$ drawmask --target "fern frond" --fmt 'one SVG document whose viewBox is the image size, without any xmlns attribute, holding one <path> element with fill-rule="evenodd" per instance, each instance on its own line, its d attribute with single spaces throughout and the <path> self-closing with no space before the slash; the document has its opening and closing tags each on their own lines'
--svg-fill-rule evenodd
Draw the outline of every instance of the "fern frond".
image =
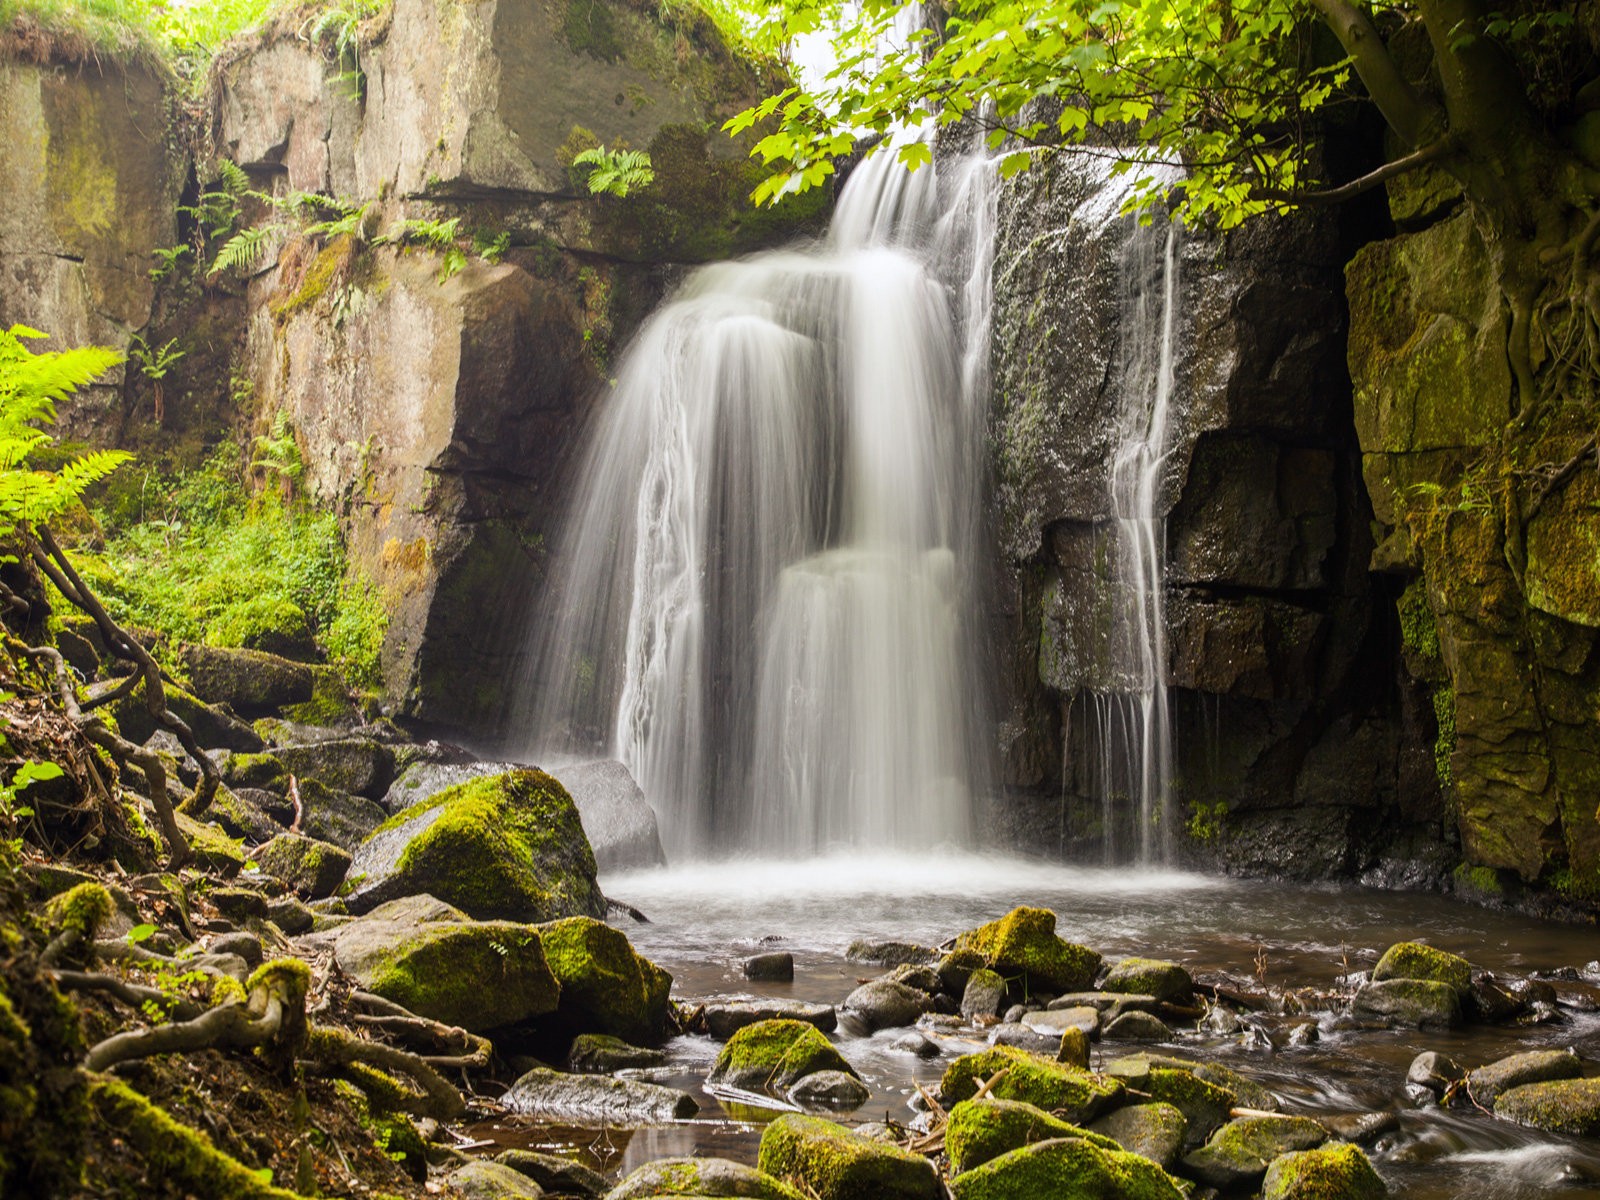
<svg viewBox="0 0 1600 1200">
<path fill-rule="evenodd" d="M 230 159 L 223 158 L 218 160 L 219 182 L 226 193 L 235 197 L 242 197 L 251 190 L 249 176 L 239 165 Z"/>
<path fill-rule="evenodd" d="M 246 274 L 253 272 L 265 255 L 268 243 L 280 231 L 278 226 L 269 224 L 251 227 L 241 231 L 228 240 L 219 251 L 208 274 L 215 275 L 230 270 Z"/>
</svg>

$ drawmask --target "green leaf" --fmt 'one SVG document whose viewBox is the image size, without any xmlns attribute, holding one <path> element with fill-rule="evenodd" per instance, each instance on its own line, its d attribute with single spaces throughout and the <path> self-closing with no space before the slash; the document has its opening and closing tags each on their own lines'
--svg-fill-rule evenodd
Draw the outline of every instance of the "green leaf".
<svg viewBox="0 0 1600 1200">
<path fill-rule="evenodd" d="M 933 158 L 932 148 L 925 141 L 915 141 L 898 148 L 897 159 L 913 173 L 922 166 L 930 164 Z"/>
<path fill-rule="evenodd" d="M 125 936 L 125 940 L 131 944 L 138 944 L 150 938 L 157 930 L 157 926 L 148 923 L 134 926 Z"/>
</svg>

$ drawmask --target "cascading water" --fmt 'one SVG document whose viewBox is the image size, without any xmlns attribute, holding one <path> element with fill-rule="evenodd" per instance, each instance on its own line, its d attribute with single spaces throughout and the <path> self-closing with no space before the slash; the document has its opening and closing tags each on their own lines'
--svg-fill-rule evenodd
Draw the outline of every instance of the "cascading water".
<svg viewBox="0 0 1600 1200">
<path fill-rule="evenodd" d="M 913 849 L 968 840 L 971 798 L 984 779 L 983 716 L 971 619 L 982 552 L 981 494 L 994 172 L 980 160 L 908 174 L 884 153 L 856 169 L 824 243 L 701 269 L 641 330 L 602 409 L 547 596 L 522 705 L 532 753 L 612 753 L 627 763 L 659 815 L 669 855 L 746 850 L 798 855 L 842 846 Z"/>
</svg>

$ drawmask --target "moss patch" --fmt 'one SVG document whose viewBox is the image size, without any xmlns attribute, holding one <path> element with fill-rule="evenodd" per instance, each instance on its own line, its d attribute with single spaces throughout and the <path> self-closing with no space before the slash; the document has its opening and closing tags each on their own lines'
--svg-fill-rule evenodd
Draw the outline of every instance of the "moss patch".
<svg viewBox="0 0 1600 1200">
<path fill-rule="evenodd" d="M 625 935 L 601 921 L 586 917 L 573 917 L 538 926 L 545 957 L 562 990 L 558 1017 L 573 1030 L 606 1034 L 629 1041 L 656 1042 L 667 1032 L 671 975 L 634 952 Z"/>
<path fill-rule="evenodd" d="M 1090 1132 L 1030 1104 L 987 1097 L 981 1100 L 962 1101 L 950 1110 L 944 1146 L 954 1172 L 965 1172 L 1015 1149 L 1034 1142 L 1067 1137 L 1080 1138 L 1103 1149 L 1121 1150 L 1121 1146 L 1111 1138 Z"/>
<path fill-rule="evenodd" d="M 1021 975 L 1026 986 L 1062 992 L 1082 990 L 1091 984 L 1102 963 L 1101 955 L 1087 947 L 1067 942 L 1055 935 L 1056 915 L 1048 909 L 1019 907 L 999 920 L 958 935 L 955 950 L 973 950 L 983 955 L 988 964 L 1003 975 Z"/>
<path fill-rule="evenodd" d="M 855 1071 L 823 1033 L 808 1023 L 795 1020 L 775 1019 L 755 1022 L 735 1032 L 720 1052 L 708 1081 L 744 1088 L 773 1090 L 781 1093 L 806 1076 L 821 1071 L 840 1071 L 856 1077 Z"/>
<path fill-rule="evenodd" d="M 885 1143 L 867 1139 L 833 1122 L 797 1114 L 785 1114 L 769 1124 L 760 1141 L 758 1168 L 821 1200 L 937 1200 L 943 1192 L 932 1166 L 925 1158 Z"/>
<path fill-rule="evenodd" d="M 1082 1139 L 1070 1138 L 1040 1142 L 1014 1150 L 952 1180 L 951 1191 L 955 1200 L 1018 1200 L 1023 1197 L 1056 1200 L 1182 1200 L 1185 1193 L 1169 1175 L 1153 1162 L 1128 1152 L 1100 1147 Z"/>
<path fill-rule="evenodd" d="M 947 1105 L 970 1099 L 976 1092 L 979 1080 L 988 1080 L 1005 1072 L 989 1093 L 999 1098 L 1022 1101 L 1075 1122 L 1088 1121 L 1100 1112 L 1115 1105 L 1124 1094 L 1123 1084 L 1013 1047 L 996 1046 L 979 1053 L 963 1056 L 950 1063 L 941 1081 L 941 1093 Z"/>
<path fill-rule="evenodd" d="M 1262 1188 L 1261 1200 L 1381 1200 L 1389 1193 L 1364 1153 L 1354 1145 L 1340 1145 L 1282 1155 L 1269 1166 Z"/>
<path fill-rule="evenodd" d="M 1551 1132 L 1588 1136 L 1600 1135 L 1600 1078 L 1551 1081 L 1529 1084 L 1509 1090 L 1498 1097 L 1494 1105 L 1495 1115 L 1518 1124 Z"/>
<path fill-rule="evenodd" d="M 1457 992 L 1458 996 L 1463 996 L 1471 989 L 1471 966 L 1465 958 L 1420 943 L 1403 942 L 1391 946 L 1380 959 L 1372 974 L 1372 981 L 1377 982 L 1392 979 L 1424 980 L 1447 984 Z"/>
</svg>

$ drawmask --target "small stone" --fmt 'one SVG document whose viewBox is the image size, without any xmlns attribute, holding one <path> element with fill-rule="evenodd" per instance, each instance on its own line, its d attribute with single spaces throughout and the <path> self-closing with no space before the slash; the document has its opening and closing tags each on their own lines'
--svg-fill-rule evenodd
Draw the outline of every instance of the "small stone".
<svg viewBox="0 0 1600 1200">
<path fill-rule="evenodd" d="M 940 1051 L 938 1045 L 920 1033 L 910 1032 L 894 1040 L 890 1045 L 889 1049 L 896 1052 L 910 1054 L 923 1059 L 938 1057 Z"/>
<path fill-rule="evenodd" d="M 787 952 L 776 952 L 752 956 L 744 961 L 743 970 L 745 977 L 752 980 L 783 982 L 792 982 L 794 975 L 794 963 L 792 954 Z"/>
<path fill-rule="evenodd" d="M 958 950 L 950 953 L 940 960 L 935 968 L 939 975 L 944 991 L 955 996 L 962 995 L 972 973 L 987 966 L 983 955 L 971 950 Z"/>
<path fill-rule="evenodd" d="M 939 954 L 931 949 L 911 943 L 888 941 L 875 942 L 858 940 L 848 946 L 845 957 L 850 961 L 865 962 L 887 967 L 897 966 L 902 964 L 929 965 L 939 960 Z"/>
<path fill-rule="evenodd" d="M 252 969 L 260 965 L 264 959 L 264 952 L 260 939 L 254 934 L 247 932 L 237 932 L 218 937 L 211 942 L 209 949 L 213 954 L 238 956 Z"/>
<path fill-rule="evenodd" d="M 1002 1017 L 1002 1021 L 1007 1024 L 1020 1023 L 1021 1019 L 1030 1010 L 1027 1006 L 1020 1004 L 1014 1004 L 1007 1009 Z"/>
<path fill-rule="evenodd" d="M 1002 1023 L 991 1028 L 989 1040 L 992 1045 L 1012 1047 L 1053 1058 L 1060 1048 L 1060 1036 L 1038 1032 L 1019 1023 Z"/>
<path fill-rule="evenodd" d="M 1185 1004 L 1193 993 L 1193 980 L 1185 969 L 1172 962 L 1134 957 L 1117 962 L 1099 986 L 1104 992 L 1133 993 L 1152 996 L 1164 1002 Z"/>
<path fill-rule="evenodd" d="M 646 1082 L 591 1075 L 571 1075 L 537 1067 L 521 1076 L 499 1100 L 510 1112 L 579 1120 L 602 1120 L 619 1124 L 654 1124 L 692 1117 L 700 1106 L 687 1092 Z"/>
<path fill-rule="evenodd" d="M 268 899 L 257 891 L 245 888 L 213 888 L 207 897 L 222 915 L 236 921 L 250 919 L 266 919 L 268 910 Z"/>
<path fill-rule="evenodd" d="M 1089 1035 L 1081 1028 L 1075 1026 L 1063 1029 L 1055 1057 L 1057 1061 L 1080 1069 L 1087 1069 L 1089 1065 Z"/>
<path fill-rule="evenodd" d="M 1295 1047 L 1301 1047 L 1315 1044 L 1320 1041 L 1320 1029 L 1315 1021 L 1296 1023 L 1289 1029 L 1288 1044 Z"/>
<path fill-rule="evenodd" d="M 268 918 L 286 935 L 295 936 L 311 929 L 315 919 L 315 914 L 296 898 L 286 897 L 268 902 Z"/>
<path fill-rule="evenodd" d="M 1102 1031 L 1102 1036 L 1108 1039 L 1133 1041 L 1158 1042 L 1171 1040 L 1174 1032 L 1156 1016 L 1140 1011 L 1133 1011 L 1118 1016 L 1109 1021 Z"/>
<path fill-rule="evenodd" d="M 1067 1028 L 1078 1028 L 1091 1038 L 1100 1031 L 1100 1013 L 1092 1007 L 1084 1006 L 1074 1008 L 1029 1012 L 1022 1017 L 1021 1024 L 1034 1032 L 1058 1038 Z"/>
<path fill-rule="evenodd" d="M 841 1008 L 859 1019 L 869 1032 L 910 1025 L 931 1008 L 931 996 L 910 986 L 879 978 L 852 990 Z"/>
<path fill-rule="evenodd" d="M 1321 1115 L 1316 1118 L 1334 1139 L 1361 1144 L 1369 1144 L 1385 1134 L 1399 1130 L 1401 1124 L 1398 1113 L 1386 1111 L 1365 1113 Z"/>
<path fill-rule="evenodd" d="M 446 1176 L 444 1182 L 464 1200 L 538 1200 L 545 1194 L 538 1184 L 506 1164 L 492 1161 L 475 1161 L 463 1166 Z"/>
<path fill-rule="evenodd" d="M 980 1018 L 995 1018 L 1005 1000 L 1006 988 L 1004 980 L 995 972 L 981 968 L 970 972 L 963 992 L 960 1011 L 962 1017 L 970 1021 Z"/>
<path fill-rule="evenodd" d="M 1483 971 L 1475 971 L 1472 975 L 1471 988 L 1465 1002 L 1468 1008 L 1477 1019 L 1490 1022 L 1506 1021 L 1516 1017 L 1524 1008 L 1523 1002 L 1508 989 L 1500 984 L 1493 974 Z"/>
<path fill-rule="evenodd" d="M 1458 992 L 1448 983 L 1405 978 L 1392 978 L 1367 984 L 1358 991 L 1353 1002 L 1355 1012 L 1389 1017 L 1400 1023 L 1417 1027 L 1452 1027 L 1460 1023 L 1461 1015 Z"/>
<path fill-rule="evenodd" d="M 592 1198 L 596 1200 L 610 1190 L 611 1184 L 605 1177 L 581 1164 L 557 1155 L 519 1149 L 510 1149 L 497 1154 L 493 1161 L 510 1167 L 530 1179 L 545 1191 Z"/>
<path fill-rule="evenodd" d="M 708 1001 L 700 1011 L 706 1032 L 716 1040 L 726 1041 L 740 1029 L 761 1021 L 779 1019 L 804 1021 L 825 1033 L 833 1031 L 837 1025 L 837 1014 L 833 1006 L 793 1000 L 764 999 L 756 1000 Z"/>
<path fill-rule="evenodd" d="M 870 1091 L 855 1075 L 835 1070 L 824 1070 L 804 1076 L 790 1088 L 787 1094 L 789 1100 L 803 1106 L 815 1106 L 846 1110 L 858 1109 L 870 1099 Z"/>
<path fill-rule="evenodd" d="M 1427 1089 L 1435 1094 L 1441 1094 L 1453 1083 L 1464 1077 L 1465 1071 L 1452 1058 L 1434 1051 L 1426 1051 L 1417 1055 L 1410 1065 L 1407 1075 L 1407 1083 Z"/>
<path fill-rule="evenodd" d="M 884 977 L 885 981 L 907 986 L 932 996 L 938 994 L 942 989 L 940 977 L 934 969 L 926 965 L 910 964 L 902 964 L 897 966 Z"/>
</svg>

